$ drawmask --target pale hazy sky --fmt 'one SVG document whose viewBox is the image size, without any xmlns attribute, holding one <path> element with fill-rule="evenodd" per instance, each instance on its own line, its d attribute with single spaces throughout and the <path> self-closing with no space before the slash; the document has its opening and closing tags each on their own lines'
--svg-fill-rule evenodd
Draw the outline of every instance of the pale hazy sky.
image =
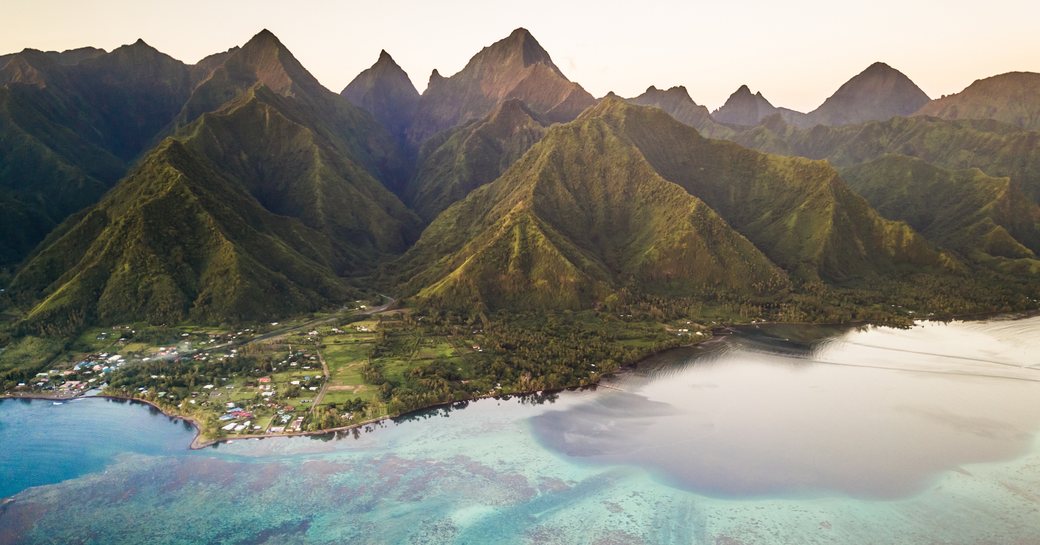
<svg viewBox="0 0 1040 545">
<path fill-rule="evenodd" d="M 53 51 L 88 45 L 111 49 L 141 38 L 156 48 L 190 64 L 208 54 L 242 44 L 262 28 L 269 28 L 324 85 L 338 92 L 385 48 L 423 90 L 433 67 L 447 77 L 462 68 L 473 54 L 521 25 L 531 31 L 566 75 L 599 97 L 611 91 L 631 97 L 651 86 L 686 85 L 694 100 L 713 109 L 742 83 L 763 94 L 774 104 L 806 111 L 815 108 L 842 83 L 878 59 L 904 72 L 932 97 L 959 91 L 978 78 L 1015 70 L 1040 72 L 1040 0 L 943 1 L 877 0 L 852 4 L 831 0 L 739 0 L 732 2 L 530 0 L 507 2 L 484 0 L 274 1 L 188 0 L 3 0 L 0 54 L 31 47 Z"/>
</svg>

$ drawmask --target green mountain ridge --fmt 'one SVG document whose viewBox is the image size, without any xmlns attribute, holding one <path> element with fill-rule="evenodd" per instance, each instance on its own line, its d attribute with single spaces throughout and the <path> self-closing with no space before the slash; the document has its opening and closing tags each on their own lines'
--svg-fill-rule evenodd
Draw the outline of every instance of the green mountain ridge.
<svg viewBox="0 0 1040 545">
<path fill-rule="evenodd" d="M 825 162 L 763 154 L 725 141 L 704 139 L 693 129 L 676 121 L 659 109 L 618 108 L 618 126 L 661 175 L 701 198 L 775 262 L 798 279 L 840 281 L 890 272 L 900 263 L 929 267 L 945 267 L 947 260 L 904 224 L 884 220 L 842 182 L 837 171 Z"/>
<path fill-rule="evenodd" d="M 1020 188 L 1007 177 L 998 178 L 989 176 L 977 169 L 951 171 L 934 166 L 920 159 L 896 155 L 885 155 L 878 159 L 844 169 L 842 174 L 852 188 L 865 197 L 879 212 L 887 217 L 905 221 L 928 238 L 944 246 L 967 254 L 978 261 L 993 258 L 1000 260 L 1036 260 L 1036 254 L 1040 249 L 1040 207 L 1022 194 Z"/>
<path fill-rule="evenodd" d="M 895 154 L 916 157 L 946 169 L 978 168 L 990 176 L 1011 177 L 1028 197 L 1040 203 L 1040 133 L 1027 131 L 993 120 L 960 120 L 950 121 L 926 117 L 895 118 L 885 121 L 839 127 L 816 126 L 811 129 L 800 129 L 787 124 L 775 116 L 761 125 L 732 135 L 729 139 L 744 146 L 767 152 L 827 160 L 842 168 L 876 159 L 882 155 Z"/>
<path fill-rule="evenodd" d="M 882 218 L 842 182 L 836 171 L 824 162 L 765 155 L 728 142 L 707 140 L 658 109 L 631 105 L 610 96 L 569 124 L 554 127 L 496 181 L 480 188 L 439 215 L 412 249 L 394 266 L 403 272 L 404 291 L 440 305 L 489 308 L 586 308 L 605 301 L 618 289 L 647 293 L 710 297 L 728 293 L 747 296 L 787 290 L 791 285 L 822 280 L 838 283 L 895 274 L 906 268 L 943 271 L 958 267 L 952 257 L 938 251 L 906 225 Z"/>
<path fill-rule="evenodd" d="M 786 276 L 703 202 L 658 175 L 632 145 L 619 138 L 603 114 L 603 103 L 574 122 L 553 128 L 497 180 L 476 190 L 441 214 L 400 262 L 409 290 L 420 298 L 451 306 L 476 306 L 486 308 L 585 308 L 609 298 L 612 291 L 625 286 L 644 293 L 701 294 L 717 291 L 762 292 L 787 286 Z"/>
<path fill-rule="evenodd" d="M 183 64 L 140 41 L 108 51 L 89 48 L 58 53 L 29 50 L 8 56 L 0 68 L 0 196 L 9 215 L 25 220 L 0 225 L 4 230 L 0 250 L 0 267 L 14 265 L 23 259 L 44 235 L 76 211 L 93 204 L 124 175 L 132 162 L 157 143 L 192 92 L 197 68 Z"/>
<path fill-rule="evenodd" d="M 518 99 L 510 99 L 500 104 L 486 118 L 440 133 L 426 141 L 420 154 L 415 176 L 406 191 L 406 199 L 417 213 L 427 221 L 432 221 L 439 213 L 477 188 L 496 179 L 531 147 L 544 136 L 548 123 L 529 109 Z"/>
<path fill-rule="evenodd" d="M 735 301 L 809 300 L 824 292 L 861 301 L 884 288 L 917 297 L 907 278 L 935 278 L 940 290 L 952 289 L 971 274 L 985 272 L 964 297 L 940 308 L 967 308 L 973 300 L 1009 301 L 1040 272 L 1040 133 L 1031 131 L 1029 76 L 1006 75 L 979 81 L 958 95 L 931 102 L 905 75 L 879 62 L 850 80 L 813 113 L 805 114 L 774 106 L 744 85 L 714 114 L 694 102 L 684 87 L 654 88 L 625 102 L 612 94 L 598 101 L 564 75 L 530 33 L 521 28 L 474 55 L 462 70 L 446 79 L 435 70 L 422 96 L 386 51 L 338 95 L 322 86 L 274 35 L 264 29 L 245 44 L 186 65 L 140 41 L 107 52 L 89 48 L 58 53 L 27 50 L 0 58 L 0 277 L 11 280 L 4 298 L 22 333 L 68 333 L 94 323 L 239 321 L 274 318 L 335 305 L 377 285 L 418 300 L 468 310 L 550 310 L 599 308 L 624 294 Z"/>
<path fill-rule="evenodd" d="M 10 291 L 29 303 L 23 327 L 31 332 L 66 331 L 92 322 L 106 323 L 142 320 L 160 324 L 189 319 L 206 322 L 268 318 L 320 308 L 355 295 L 346 278 L 372 269 L 380 254 L 401 252 L 418 233 L 418 220 L 358 162 L 350 160 L 350 144 L 332 139 L 323 119 L 312 117 L 308 106 L 259 86 L 216 113 L 206 114 L 148 154 L 138 167 L 96 206 L 72 219 L 31 256 L 13 279 Z"/>
</svg>

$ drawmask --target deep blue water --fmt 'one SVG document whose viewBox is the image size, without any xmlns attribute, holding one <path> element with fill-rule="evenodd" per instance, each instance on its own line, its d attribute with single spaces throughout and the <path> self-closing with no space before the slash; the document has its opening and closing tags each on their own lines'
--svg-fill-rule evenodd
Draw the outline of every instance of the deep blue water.
<svg viewBox="0 0 1040 545">
<path fill-rule="evenodd" d="M 22 399 L 0 399 L 0 498 L 10 496 L 30 487 L 60 482 L 102 470 L 121 453 L 134 453 L 152 455 L 183 455 L 194 436 L 194 429 L 186 422 L 169 418 L 154 408 L 144 405 L 98 398 L 83 398 L 58 405 L 50 401 L 33 401 Z"/>
</svg>

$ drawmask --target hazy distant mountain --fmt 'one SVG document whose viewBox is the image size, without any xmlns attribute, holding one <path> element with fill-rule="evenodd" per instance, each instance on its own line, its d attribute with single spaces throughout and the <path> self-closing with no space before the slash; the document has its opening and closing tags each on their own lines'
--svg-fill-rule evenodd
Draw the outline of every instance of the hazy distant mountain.
<svg viewBox="0 0 1040 545">
<path fill-rule="evenodd" d="M 747 85 L 741 85 L 727 100 L 723 106 L 711 113 L 712 118 L 717 122 L 741 126 L 754 126 L 770 115 L 777 113 L 777 109 L 759 92 L 753 95 Z"/>
<path fill-rule="evenodd" d="M 446 208 L 479 187 L 494 180 L 544 136 L 548 124 L 518 99 L 510 99 L 500 104 L 485 118 L 436 135 L 426 141 L 420 154 L 415 176 L 406 191 L 406 199 L 423 219 L 430 221 Z"/>
<path fill-rule="evenodd" d="M 1027 72 L 1013 72 L 978 80 L 959 93 L 937 99 L 923 106 L 916 114 L 949 119 L 993 119 L 1014 125 L 1027 130 L 1040 130 L 1040 74 Z"/>
<path fill-rule="evenodd" d="M 407 130 L 415 115 L 420 96 L 408 76 L 384 49 L 375 64 L 361 73 L 344 88 L 341 95 L 355 105 L 369 112 L 401 142 L 405 141 Z"/>
<path fill-rule="evenodd" d="M 804 126 L 810 126 L 818 124 L 834 126 L 861 123 L 869 121 L 882 121 L 898 116 L 909 116 L 929 102 L 929 97 L 904 74 L 881 62 L 877 62 L 845 83 L 817 109 L 809 113 L 798 123 Z"/>
<path fill-rule="evenodd" d="M 704 135 L 715 135 L 728 129 L 716 123 L 706 107 L 696 104 L 690 96 L 684 86 L 676 86 L 663 91 L 654 86 L 650 86 L 644 93 L 627 101 L 633 104 L 660 108 L 680 122 L 698 129 Z"/>
<path fill-rule="evenodd" d="M 552 61 L 549 55 L 526 29 L 518 28 L 508 36 L 477 53 L 459 73 L 447 78 L 442 77 L 435 71 L 420 101 L 416 118 L 409 132 L 410 141 L 417 145 L 435 133 L 486 116 L 498 103 L 511 98 L 519 98 L 532 110 L 551 122 L 571 120 L 596 100 L 579 85 L 569 81 Z"/>
</svg>

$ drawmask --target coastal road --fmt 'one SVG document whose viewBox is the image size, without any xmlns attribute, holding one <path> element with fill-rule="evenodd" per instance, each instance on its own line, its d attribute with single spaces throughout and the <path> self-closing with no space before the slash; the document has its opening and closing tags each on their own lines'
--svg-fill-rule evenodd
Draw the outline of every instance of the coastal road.
<svg viewBox="0 0 1040 545">
<path fill-rule="evenodd" d="M 325 379 L 318 393 L 313 400 L 310 413 L 313 414 L 317 407 L 323 400 L 328 389 L 331 377 L 328 365 L 320 349 L 320 341 L 315 343 L 316 352 L 323 369 L 324 379 Z"/>
</svg>

